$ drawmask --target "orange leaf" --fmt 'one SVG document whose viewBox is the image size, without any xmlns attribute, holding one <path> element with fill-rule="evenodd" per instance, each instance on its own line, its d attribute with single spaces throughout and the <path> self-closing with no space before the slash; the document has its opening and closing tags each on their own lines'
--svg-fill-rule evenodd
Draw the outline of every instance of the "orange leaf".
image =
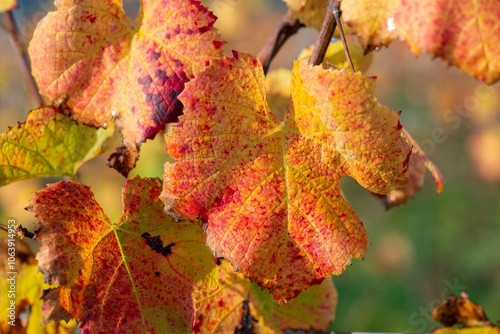
<svg viewBox="0 0 500 334">
<path fill-rule="evenodd" d="M 324 19 L 327 7 L 328 0 L 283 0 L 286 2 L 292 13 L 292 17 L 299 20 L 303 24 L 309 27 L 313 27 L 320 31 Z"/>
<path fill-rule="evenodd" d="M 142 332 L 171 332 L 184 333 L 190 328 L 193 318 L 193 306 L 192 291 L 201 288 L 212 288 L 218 283 L 214 262 L 209 250 L 204 246 L 205 238 L 199 225 L 185 221 L 177 223 L 173 218 L 163 214 L 163 206 L 158 197 L 161 190 L 161 181 L 157 179 L 142 179 L 135 177 L 127 182 L 123 190 L 124 213 L 118 224 L 112 224 L 96 202 L 89 187 L 70 181 L 53 184 L 35 194 L 30 209 L 37 217 L 36 239 L 40 242 L 40 250 L 37 256 L 40 270 L 45 274 L 45 283 L 60 286 L 44 291 L 42 324 L 63 319 L 75 318 L 79 320 L 84 333 L 107 332 L 137 333 Z"/>
<path fill-rule="evenodd" d="M 476 78 L 487 83 L 495 83 L 500 77 L 500 6 L 495 2 L 483 0 L 478 1 L 430 0 L 417 1 L 409 0 L 342 0 L 343 18 L 358 36 L 366 50 L 389 44 L 394 38 L 399 37 L 406 39 L 413 53 L 417 56 L 420 51 L 436 57 L 440 57 L 449 65 L 453 65 Z"/>
<path fill-rule="evenodd" d="M 312 330 L 326 330 L 334 318 L 334 314 L 337 301 L 337 292 L 331 279 L 325 279 L 321 285 L 314 286 L 302 293 L 295 299 L 284 305 L 279 306 L 270 294 L 261 290 L 259 286 L 244 278 L 242 274 L 234 272 L 230 264 L 223 260 L 218 260 L 219 289 L 211 292 L 205 291 L 195 292 L 196 306 L 196 318 L 193 330 L 197 333 L 234 333 L 237 328 L 248 332 L 267 333 L 283 333 L 286 329 L 301 330 L 307 331 Z"/>
<path fill-rule="evenodd" d="M 398 35 L 394 20 L 395 11 L 400 8 L 401 0 L 380 0 L 376 1 L 372 0 L 343 0 L 341 3 L 342 19 L 350 26 L 352 30 L 359 38 L 361 43 L 367 52 L 377 47 L 389 45 Z"/>
<path fill-rule="evenodd" d="M 497 2 L 481 0 L 477 1 L 429 0 L 416 1 L 408 0 L 402 0 L 402 6 L 396 23 L 400 28 L 401 34 L 408 42 L 414 54 L 417 55 L 420 51 L 443 58 L 447 64 L 456 66 L 465 72 L 483 81 L 490 83 L 496 82 L 500 77 L 500 7 Z"/>
<path fill-rule="evenodd" d="M 207 244 L 216 255 L 228 259 L 235 268 L 270 291 L 281 304 L 333 274 L 340 275 L 353 258 L 363 259 L 368 242 L 363 224 L 340 193 L 339 185 L 341 177 L 350 176 L 371 191 L 385 193 L 405 185 L 408 177 L 407 161 L 411 147 L 400 137 L 401 127 L 397 113 L 379 104 L 373 95 L 374 80 L 361 75 L 309 66 L 302 60 L 295 63 L 291 83 L 292 104 L 283 122 L 273 115 L 266 102 L 265 79 L 261 65 L 256 58 L 244 53 L 234 53 L 233 57 L 213 61 L 207 69 L 188 84 L 180 97 L 186 108 L 181 120 L 167 134 L 167 151 L 178 162 L 165 165 L 163 200 L 167 211 L 193 219 L 199 216 L 206 221 Z"/>
<path fill-rule="evenodd" d="M 33 73 L 44 96 L 57 104 L 66 104 L 73 109 L 72 115 L 78 122 L 99 127 L 106 127 L 114 117 L 118 118 L 116 122 L 122 133 L 124 145 L 110 159 L 111 165 L 126 176 L 135 165 L 140 144 L 147 139 L 152 139 L 168 122 L 175 122 L 182 111 L 182 105 L 177 98 L 184 86 L 206 63 L 211 58 L 221 56 L 220 48 L 223 43 L 213 26 L 216 17 L 197 1 L 143 0 L 141 11 L 133 24 L 123 10 L 120 0 L 101 1 L 97 0 L 62 0 L 56 2 L 57 11 L 51 12 L 39 24 L 28 49 L 33 63 Z"/>
<path fill-rule="evenodd" d="M 443 334 L 447 333 L 452 334 L 468 333 L 473 334 L 500 334 L 500 329 L 489 321 L 481 306 L 473 303 L 468 299 L 468 295 L 463 291 L 459 296 L 451 296 L 440 305 L 435 308 L 430 314 L 445 327 L 450 327 L 456 325 L 461 325 L 464 327 L 458 328 L 444 328 L 435 330 L 434 333 L 438 333 Z"/>
</svg>

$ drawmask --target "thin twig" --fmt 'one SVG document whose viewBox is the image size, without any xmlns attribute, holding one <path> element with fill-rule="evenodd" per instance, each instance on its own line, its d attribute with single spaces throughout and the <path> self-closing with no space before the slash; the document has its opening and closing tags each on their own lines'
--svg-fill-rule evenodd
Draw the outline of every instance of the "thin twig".
<svg viewBox="0 0 500 334">
<path fill-rule="evenodd" d="M 30 64 L 26 50 L 19 36 L 19 31 L 16 24 L 12 11 L 8 11 L 4 12 L 5 23 L 3 27 L 8 34 L 13 47 L 19 59 L 21 65 L 21 69 L 30 95 L 33 101 L 37 107 L 42 105 L 42 98 L 39 92 L 38 87 L 31 73 L 31 69 Z"/>
<path fill-rule="evenodd" d="M 31 239 L 35 239 L 35 234 L 27 229 L 28 228 L 23 228 L 21 224 L 18 224 L 15 228 L 14 232 L 15 232 L 17 237 L 21 239 L 24 237 L 27 237 Z M 3 224 L 0 224 L 0 230 L 2 230 L 8 233 L 11 232 L 8 226 Z"/>
<path fill-rule="evenodd" d="M 340 7 L 333 11 L 336 23 L 339 29 L 339 32 L 343 45 L 347 60 L 348 60 L 352 73 L 356 72 L 349 53 L 348 47 L 343 29 L 340 19 L 341 15 L 341 12 Z"/>
<path fill-rule="evenodd" d="M 8 233 L 9 232 L 9 228 L 6 226 L 8 225 L 0 224 L 0 230 L 2 230 Z"/>
<path fill-rule="evenodd" d="M 329 0 L 327 7 L 327 12 L 321 28 L 319 36 L 317 40 L 312 54 L 309 61 L 309 65 L 314 65 L 312 66 L 320 65 L 323 61 L 323 60 L 337 24 L 334 15 L 334 10 L 339 10 L 340 6 L 340 2 L 336 0 Z"/>
<path fill-rule="evenodd" d="M 21 239 L 24 237 L 27 237 L 31 239 L 35 239 L 35 234 L 27 229 L 28 228 L 23 228 L 21 224 L 18 224 L 16 227 L 17 236 Z"/>
<path fill-rule="evenodd" d="M 304 26 L 297 19 L 293 19 L 289 10 L 282 18 L 275 28 L 271 34 L 263 47 L 260 51 L 257 56 L 263 66 L 264 73 L 267 73 L 268 69 L 273 58 L 288 39 L 290 37 L 296 33 L 300 28 Z"/>
</svg>

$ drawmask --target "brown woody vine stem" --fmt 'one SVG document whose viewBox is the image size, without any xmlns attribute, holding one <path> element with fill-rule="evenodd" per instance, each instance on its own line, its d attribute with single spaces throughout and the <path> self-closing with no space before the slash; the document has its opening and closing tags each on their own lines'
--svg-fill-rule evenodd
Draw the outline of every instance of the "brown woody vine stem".
<svg viewBox="0 0 500 334">
<path fill-rule="evenodd" d="M 290 9 L 282 18 L 275 28 L 271 34 L 263 47 L 260 51 L 257 56 L 263 66 L 264 72 L 266 74 L 270 65 L 271 61 L 290 36 L 294 35 L 303 25 L 296 19 L 292 19 Z"/>
<path fill-rule="evenodd" d="M 35 234 L 27 229 L 28 228 L 23 228 L 21 224 L 18 224 L 15 229 L 16 234 L 21 240 L 23 237 L 27 237 L 31 239 L 35 239 Z M 6 225 L 0 224 L 0 230 L 2 230 L 8 233 L 9 233 L 9 229 Z"/>
<path fill-rule="evenodd" d="M 340 3 L 336 0 L 329 0 L 327 6 L 327 12 L 321 28 L 319 36 L 317 40 L 312 54 L 309 60 L 309 65 L 317 66 L 321 64 L 324 58 L 327 49 L 333 35 L 335 29 L 337 25 L 334 15 L 334 11 L 340 11 Z"/>
<path fill-rule="evenodd" d="M 340 19 L 341 14 L 340 7 L 340 6 L 333 11 L 333 12 L 335 19 L 337 25 L 339 29 L 339 33 L 342 41 L 346 57 L 349 63 L 352 73 L 356 72 L 355 71 L 354 65 L 353 65 L 348 48 L 348 47 L 343 29 Z"/>
<path fill-rule="evenodd" d="M 42 105 L 42 99 L 39 92 L 38 87 L 31 73 L 31 69 L 30 64 L 26 50 L 19 36 L 19 31 L 13 16 L 12 11 L 8 10 L 3 14 L 5 23 L 2 26 L 8 34 L 13 47 L 20 61 L 21 65 L 22 72 L 26 83 L 27 88 L 31 97 L 33 101 L 37 107 Z"/>
</svg>

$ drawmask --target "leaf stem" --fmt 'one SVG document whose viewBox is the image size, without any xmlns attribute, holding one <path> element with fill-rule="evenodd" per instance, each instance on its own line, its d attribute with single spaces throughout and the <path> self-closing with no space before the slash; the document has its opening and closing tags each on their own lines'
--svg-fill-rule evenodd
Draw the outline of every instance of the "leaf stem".
<svg viewBox="0 0 500 334">
<path fill-rule="evenodd" d="M 26 50 L 19 36 L 19 31 L 16 24 L 13 14 L 11 10 L 10 10 L 3 13 L 5 23 L 2 26 L 8 34 L 12 45 L 17 55 L 21 65 L 21 69 L 26 83 L 27 88 L 32 99 L 34 103 L 37 107 L 42 105 L 42 98 L 39 92 L 38 87 L 31 73 L 31 69 L 30 64 Z"/>
<path fill-rule="evenodd" d="M 15 229 L 16 235 L 20 238 L 27 237 L 31 239 L 33 239 L 35 238 L 35 234 L 27 229 L 22 227 L 22 225 L 20 224 L 18 224 Z M 9 229 L 7 225 L 1 224 L 0 225 L 0 230 L 2 230 L 8 233 L 9 233 Z"/>
<path fill-rule="evenodd" d="M 348 47 L 343 29 L 340 19 L 341 15 L 340 5 L 339 7 L 333 10 L 333 12 L 335 19 L 337 25 L 339 29 L 339 33 L 343 44 L 345 54 L 350 66 L 352 73 L 356 72 L 349 53 Z"/>
<path fill-rule="evenodd" d="M 296 33 L 300 28 L 304 26 L 297 19 L 293 19 L 291 15 L 291 11 L 289 10 L 282 18 L 276 26 L 271 34 L 265 44 L 259 52 L 257 56 L 263 66 L 264 73 L 267 73 L 268 69 L 273 58 L 288 39 L 290 37 Z"/>
<path fill-rule="evenodd" d="M 327 49 L 333 35 L 335 29 L 337 25 L 334 15 L 335 10 L 339 11 L 340 6 L 340 2 L 337 0 L 329 0 L 327 6 L 327 12 L 321 28 L 319 36 L 317 40 L 312 54 L 309 60 L 309 65 L 315 66 L 320 65 L 323 61 Z"/>
</svg>

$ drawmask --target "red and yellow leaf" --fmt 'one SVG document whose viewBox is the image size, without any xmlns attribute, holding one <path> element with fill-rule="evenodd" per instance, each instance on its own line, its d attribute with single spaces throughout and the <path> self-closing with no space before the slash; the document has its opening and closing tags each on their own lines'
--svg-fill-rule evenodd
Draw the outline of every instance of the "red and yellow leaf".
<svg viewBox="0 0 500 334">
<path fill-rule="evenodd" d="M 299 20 L 303 24 L 309 27 L 313 27 L 320 31 L 326 13 L 328 0 L 284 0 L 287 4 L 291 11 L 292 17 Z"/>
<path fill-rule="evenodd" d="M 79 166 L 102 152 L 104 143 L 113 133 L 113 129 L 97 129 L 82 125 L 78 125 L 56 108 L 48 107 L 42 107 L 29 113 L 25 123 L 21 123 L 15 128 L 11 128 L 0 135 L 0 186 L 16 181 L 47 176 L 74 176 Z"/>
<path fill-rule="evenodd" d="M 354 33 L 359 37 L 361 43 L 366 50 L 371 50 L 377 47 L 383 46 L 387 46 L 392 40 L 398 36 L 398 31 L 396 28 L 394 15 L 401 5 L 401 0 L 379 0 L 375 1 L 371 0 L 343 0 L 341 3 L 342 17 L 343 21 L 349 25 Z"/>
<path fill-rule="evenodd" d="M 242 274 L 234 272 L 230 264 L 223 260 L 218 260 L 219 289 L 210 292 L 204 291 L 195 293 L 196 305 L 196 318 L 193 330 L 197 333 L 234 333 L 236 328 L 254 333 L 282 333 L 287 329 L 310 331 L 315 330 L 319 331 L 327 329 L 329 324 L 333 322 L 337 300 L 337 292 L 331 279 L 325 279 L 321 285 L 313 286 L 293 300 L 284 305 L 279 306 L 272 296 L 258 286 L 242 276 Z"/>
<path fill-rule="evenodd" d="M 3 12 L 15 9 L 18 7 L 17 0 L 0 0 L 0 12 Z"/>
<path fill-rule="evenodd" d="M 43 323 L 73 318 L 79 320 L 84 333 L 105 332 L 109 333 L 118 331 L 126 333 L 145 332 L 168 333 L 184 333 L 191 327 L 194 312 L 191 291 L 202 288 L 211 288 L 217 286 L 217 275 L 212 255 L 204 245 L 205 239 L 200 225 L 186 221 L 178 222 L 163 213 L 163 206 L 158 196 L 161 191 L 161 181 L 157 179 L 141 179 L 136 177 L 128 181 L 123 190 L 124 214 L 117 224 L 111 223 L 95 200 L 89 187 L 71 181 L 55 183 L 36 193 L 30 208 L 37 217 L 36 239 L 40 242 L 40 250 L 37 256 L 40 269 L 45 275 L 45 283 L 60 286 L 53 289 L 45 290 L 43 296 Z"/>
<path fill-rule="evenodd" d="M 167 211 L 193 219 L 199 216 L 206 221 L 207 244 L 216 255 L 228 259 L 236 269 L 271 292 L 281 304 L 333 274 L 341 274 L 353 258 L 363 259 L 368 242 L 363 224 L 340 193 L 339 184 L 342 177 L 351 176 L 369 190 L 384 193 L 405 186 L 408 176 L 407 161 L 411 148 L 400 136 L 399 114 L 379 104 L 373 95 L 374 80 L 361 75 L 309 66 L 302 60 L 295 63 L 291 83 L 292 105 L 282 122 L 267 107 L 264 75 L 261 65 L 256 58 L 244 53 L 234 53 L 234 57 L 213 61 L 209 67 L 186 86 L 180 98 L 186 107 L 184 116 L 167 134 L 167 151 L 178 162 L 165 165 L 163 199 Z"/>
<path fill-rule="evenodd" d="M 152 139 L 167 123 L 177 121 L 177 117 L 182 113 L 182 105 L 177 98 L 185 83 L 204 67 L 208 59 L 221 56 L 220 49 L 223 43 L 213 26 L 216 17 L 198 2 L 191 0 L 176 1 L 172 0 L 143 0 L 139 15 L 133 24 L 123 10 L 121 0 L 102 1 L 98 0 L 61 0 L 56 2 L 57 11 L 51 12 L 39 24 L 28 49 L 33 63 L 33 74 L 44 96 L 50 101 L 67 104 L 72 110 L 72 117 L 81 123 L 104 128 L 117 116 L 116 124 L 121 130 L 124 145 L 110 159 L 110 165 L 125 175 L 135 166 L 140 144 L 147 139 Z"/>
<path fill-rule="evenodd" d="M 444 59 L 446 63 L 457 67 L 480 80 L 490 83 L 496 82 L 500 77 L 500 6 L 496 1 L 478 0 L 480 1 L 432 0 L 415 1 L 407 0 L 402 0 L 402 6 L 397 18 L 397 24 L 400 28 L 401 34 L 407 41 L 415 56 L 421 51 Z"/>
<path fill-rule="evenodd" d="M 489 83 L 495 83 L 500 77 L 500 7 L 497 2 L 482 0 L 478 1 L 434 0 L 415 1 L 409 0 L 343 0 L 341 8 L 343 13 L 343 19 L 352 29 L 357 34 L 366 50 L 388 45 L 394 38 L 399 37 L 406 39 L 412 51 L 416 56 L 420 51 L 436 57 L 440 57 L 449 65 L 453 65 L 476 78 Z"/>
</svg>

